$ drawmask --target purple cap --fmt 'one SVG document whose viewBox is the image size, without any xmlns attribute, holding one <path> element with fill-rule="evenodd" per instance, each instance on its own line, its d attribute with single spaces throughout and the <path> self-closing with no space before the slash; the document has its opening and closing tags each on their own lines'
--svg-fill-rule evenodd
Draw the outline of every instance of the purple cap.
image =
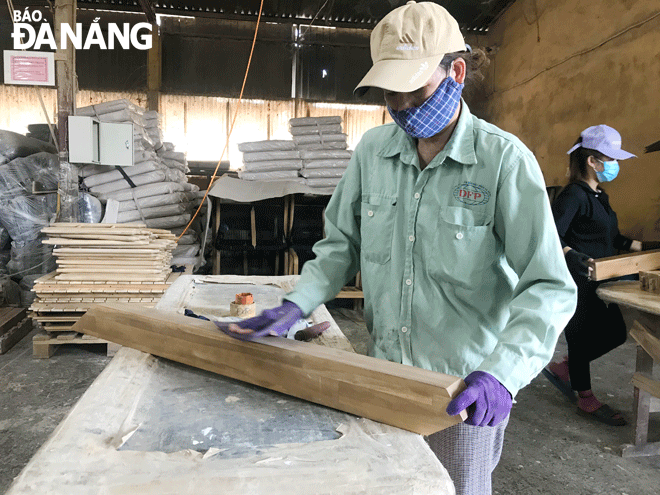
<svg viewBox="0 0 660 495">
<path fill-rule="evenodd" d="M 637 156 L 621 149 L 621 136 L 616 130 L 606 125 L 597 125 L 585 129 L 581 134 L 582 140 L 570 149 L 567 154 L 571 153 L 576 149 L 580 147 L 596 150 L 604 155 L 613 159 L 620 160 L 636 157 Z"/>
</svg>

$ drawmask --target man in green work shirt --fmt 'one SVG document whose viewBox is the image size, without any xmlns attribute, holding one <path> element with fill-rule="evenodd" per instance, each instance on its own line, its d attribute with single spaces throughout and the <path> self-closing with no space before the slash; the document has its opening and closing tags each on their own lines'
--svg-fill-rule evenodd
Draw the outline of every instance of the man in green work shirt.
<svg viewBox="0 0 660 495">
<path fill-rule="evenodd" d="M 467 408 L 468 421 L 428 437 L 429 444 L 451 476 L 460 495 L 491 494 L 491 474 L 498 462 L 513 396 L 548 364 L 560 333 L 576 308 L 576 289 L 565 263 L 540 169 L 533 155 L 519 139 L 473 116 L 460 95 L 474 55 L 464 41 L 455 20 L 437 3 L 409 3 L 392 11 L 375 27 L 370 38 L 373 66 L 355 90 L 360 94 L 370 87 L 383 88 L 388 109 L 395 122 L 367 131 L 356 148 L 349 166 L 327 207 L 325 224 L 326 238 L 315 245 L 316 260 L 306 262 L 299 282 L 282 306 L 242 323 L 243 332 L 271 329 L 279 335 L 302 315 L 309 315 L 317 306 L 333 298 L 360 269 L 365 299 L 364 317 L 373 340 L 372 356 L 465 378 L 468 387 L 446 409 L 452 416 Z"/>
</svg>

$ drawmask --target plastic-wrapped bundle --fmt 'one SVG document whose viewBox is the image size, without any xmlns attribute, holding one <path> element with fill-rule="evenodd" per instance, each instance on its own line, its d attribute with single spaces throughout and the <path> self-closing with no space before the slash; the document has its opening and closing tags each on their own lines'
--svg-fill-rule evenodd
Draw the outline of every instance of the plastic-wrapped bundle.
<svg viewBox="0 0 660 495">
<path fill-rule="evenodd" d="M 184 214 L 178 215 L 165 217 L 161 217 L 150 219 L 146 219 L 144 223 L 145 223 L 148 228 L 153 228 L 170 229 L 175 227 L 179 227 L 187 225 L 191 218 L 191 214 Z"/>
<path fill-rule="evenodd" d="M 134 151 L 147 150 L 145 151 L 153 150 L 153 142 L 145 137 L 145 136 L 135 132 L 135 128 L 134 127 L 133 146 Z"/>
<path fill-rule="evenodd" d="M 32 193 L 32 186 L 33 182 L 38 182 L 43 190 L 53 190 L 57 189 L 58 178 L 59 174 L 59 161 L 56 154 L 40 152 L 26 157 L 19 157 L 3 165 L 0 165 L 0 196 L 9 195 L 23 195 Z"/>
<path fill-rule="evenodd" d="M 167 205 L 187 202 L 188 200 L 186 193 L 180 192 L 171 193 L 141 198 L 137 198 L 137 205 L 135 199 L 119 202 L 118 212 L 137 210 L 139 208 L 152 208 Z"/>
<path fill-rule="evenodd" d="M 126 123 L 133 123 L 140 127 L 144 128 L 146 124 L 145 120 L 143 116 L 145 109 L 139 107 L 124 99 L 107 102 L 88 106 L 77 109 L 76 114 L 82 116 L 96 117 L 103 122 Z"/>
<path fill-rule="evenodd" d="M 43 141 L 25 136 L 14 132 L 4 130 L 0 130 L 0 156 L 4 157 L 7 162 L 19 157 L 24 157 L 42 152 L 53 153 L 57 153 L 56 148 L 52 145 Z"/>
<path fill-rule="evenodd" d="M 98 223 L 101 221 L 103 214 L 103 208 L 101 202 L 95 197 L 90 194 L 80 192 L 79 195 L 79 221 L 82 223 Z"/>
<path fill-rule="evenodd" d="M 157 128 L 149 128 L 145 128 L 145 132 L 153 143 L 154 145 L 154 149 L 159 150 L 163 147 L 163 135 L 161 129 Z"/>
<path fill-rule="evenodd" d="M 173 258 L 180 257 L 192 257 L 196 256 L 199 252 L 201 246 L 194 244 L 190 245 L 177 245 L 172 252 Z"/>
<path fill-rule="evenodd" d="M 339 178 L 308 178 L 310 179 L 305 179 L 306 183 L 309 187 L 319 188 L 323 188 L 334 187 L 338 184 L 341 179 Z"/>
<path fill-rule="evenodd" d="M 313 169 L 305 169 L 300 172 L 301 177 L 310 178 L 336 177 L 341 178 L 345 172 L 345 168 L 317 168 Z"/>
<path fill-rule="evenodd" d="M 3 197 L 0 198 L 0 222 L 7 230 L 12 240 L 21 242 L 36 239 L 43 227 L 49 224 L 50 220 L 55 215 L 57 204 L 57 194 L 44 194 L 46 195 Z"/>
<path fill-rule="evenodd" d="M 264 141 L 249 142 L 239 143 L 238 146 L 239 151 L 244 152 L 276 151 L 291 151 L 296 149 L 295 143 L 290 140 L 266 140 Z"/>
<path fill-rule="evenodd" d="M 8 274 L 7 265 L 11 257 L 11 250 L 9 249 L 4 249 L 0 250 L 0 275 Z"/>
<path fill-rule="evenodd" d="M 168 170 L 156 170 L 153 171 L 137 175 L 131 177 L 131 181 L 137 186 L 168 181 L 176 181 L 176 179 L 171 179 L 171 177 Z M 90 187 L 90 191 L 95 194 L 106 194 L 126 189 L 131 189 L 131 187 L 126 180 L 122 178 L 121 180 L 114 181 L 105 183 L 98 186 Z"/>
<path fill-rule="evenodd" d="M 109 193 L 99 194 L 97 197 L 102 201 L 110 199 L 114 199 L 118 201 L 127 201 L 136 198 L 141 198 L 155 196 L 159 195 L 192 190 L 199 190 L 199 188 L 193 184 L 173 182 L 160 182 L 136 187 L 131 189 L 117 191 Z"/>
<path fill-rule="evenodd" d="M 105 172 L 89 176 L 86 177 L 83 181 L 84 185 L 88 187 L 95 193 L 94 187 L 116 181 L 122 181 L 126 184 L 123 174 L 118 170 L 108 167 Z M 133 177 L 142 174 L 159 170 L 164 170 L 164 166 L 153 162 L 145 162 L 129 167 L 123 167 L 124 172 L 130 177 Z"/>
<path fill-rule="evenodd" d="M 302 160 L 297 159 L 295 160 L 274 160 L 268 161 L 246 162 L 243 165 L 242 170 L 250 172 L 264 172 L 278 170 L 300 170 L 303 164 Z"/>
<path fill-rule="evenodd" d="M 77 115 L 92 116 L 101 115 L 123 110 L 127 110 L 142 115 L 145 113 L 145 109 L 134 104 L 126 99 L 119 99 L 110 101 L 87 106 L 79 108 L 76 110 Z"/>
<path fill-rule="evenodd" d="M 197 235 L 196 232 L 192 231 L 189 229 L 185 234 L 177 239 L 178 246 L 179 245 L 191 245 L 197 243 L 199 240 Z"/>
<path fill-rule="evenodd" d="M 283 160 L 300 159 L 300 155 L 299 151 L 295 150 L 291 150 L 289 151 L 275 151 L 253 152 L 247 152 L 243 153 L 243 162 L 271 161 L 272 160 Z"/>
<path fill-rule="evenodd" d="M 314 143 L 300 144 L 298 146 L 299 151 L 300 150 L 346 150 L 348 146 L 346 142 L 339 141 L 335 142 Z"/>
<path fill-rule="evenodd" d="M 326 134 L 312 135 L 294 136 L 293 139 L 298 146 L 302 144 L 320 144 L 332 142 L 346 142 L 347 135 L 342 133 L 337 133 L 333 134 Z"/>
<path fill-rule="evenodd" d="M 9 274 L 13 276 L 42 275 L 48 274 L 56 269 L 56 260 L 52 253 L 53 246 L 41 243 L 44 237 L 40 237 L 35 240 L 23 241 L 12 241 L 11 248 L 11 258 L 7 265 Z"/>
<path fill-rule="evenodd" d="M 0 278 L 0 306 L 20 306 L 21 302 L 21 297 L 19 285 L 11 280 L 9 276 L 2 275 Z"/>
<path fill-rule="evenodd" d="M 316 160 L 303 160 L 303 169 L 328 168 L 346 168 L 350 162 L 350 159 L 320 159 Z"/>
<path fill-rule="evenodd" d="M 260 172 L 252 172 L 238 171 L 238 177 L 244 180 L 257 181 L 265 181 L 281 179 L 296 178 L 298 177 L 298 170 L 278 170 L 280 171 Z"/>
<path fill-rule="evenodd" d="M 342 116 L 327 116 L 323 117 L 313 117 L 291 118 L 289 121 L 289 125 L 292 127 L 304 126 L 317 125 L 324 125 L 341 124 L 342 120 Z"/>
<path fill-rule="evenodd" d="M 185 165 L 187 161 L 185 153 L 181 152 L 174 151 L 161 149 L 162 150 L 158 150 L 157 155 L 162 158 L 172 160 L 178 161 Z"/>
<path fill-rule="evenodd" d="M 142 208 L 139 210 L 130 210 L 118 213 L 116 221 L 112 223 L 119 223 L 138 222 L 144 219 L 154 218 L 177 215 L 185 213 L 190 210 L 187 202 L 185 203 L 180 203 L 172 204 L 149 208 Z"/>
<path fill-rule="evenodd" d="M 7 231 L 4 227 L 0 226 L 0 251 L 5 249 L 9 243 L 10 241 L 10 237 Z"/>
<path fill-rule="evenodd" d="M 189 172 L 190 169 L 188 168 L 187 164 L 180 162 L 176 160 L 171 160 L 166 158 L 162 158 L 160 159 L 163 164 L 169 168 L 171 168 L 179 170 L 185 173 Z"/>
<path fill-rule="evenodd" d="M 298 138 L 306 136 L 317 136 L 321 134 L 326 135 L 336 135 L 342 133 L 342 129 L 341 124 L 332 124 L 330 125 L 316 125 L 294 126 L 290 126 L 289 130 L 293 137 L 294 141 Z"/>
<path fill-rule="evenodd" d="M 157 153 L 153 150 L 134 150 L 133 157 L 134 164 L 138 164 L 147 161 L 158 162 L 159 160 Z"/>
<path fill-rule="evenodd" d="M 48 124 L 43 123 L 41 124 L 29 124 L 27 127 L 29 132 L 25 136 L 49 143 L 53 145 L 53 139 Z M 57 126 L 53 124 L 53 132 L 56 137 L 58 135 Z"/>
<path fill-rule="evenodd" d="M 329 159 L 350 159 L 352 155 L 352 152 L 347 150 L 301 150 L 300 153 L 300 157 L 304 160 Z"/>
<path fill-rule="evenodd" d="M 156 127 L 162 127 L 162 118 L 160 114 L 156 111 L 146 111 L 143 116 L 145 120 L 145 127 L 149 128 Z"/>
</svg>

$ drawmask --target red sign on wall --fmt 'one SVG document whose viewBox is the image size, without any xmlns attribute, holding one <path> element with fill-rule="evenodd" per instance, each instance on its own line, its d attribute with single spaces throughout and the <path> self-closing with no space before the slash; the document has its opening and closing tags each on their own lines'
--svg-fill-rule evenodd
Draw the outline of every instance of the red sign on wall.
<svg viewBox="0 0 660 495">
<path fill-rule="evenodd" d="M 54 86 L 55 82 L 54 71 L 54 52 L 35 52 L 4 50 L 4 84 L 36 85 Z"/>
</svg>

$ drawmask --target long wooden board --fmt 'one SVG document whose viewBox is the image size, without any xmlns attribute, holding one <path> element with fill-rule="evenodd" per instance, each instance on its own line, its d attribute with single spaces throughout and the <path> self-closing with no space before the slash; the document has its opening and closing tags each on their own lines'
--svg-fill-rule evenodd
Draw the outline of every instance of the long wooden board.
<svg viewBox="0 0 660 495">
<path fill-rule="evenodd" d="M 0 309 L 0 336 L 12 329 L 26 317 L 26 311 L 24 308 L 4 307 Z"/>
<path fill-rule="evenodd" d="M 627 275 L 636 274 L 640 271 L 652 271 L 660 268 L 660 250 L 655 250 L 642 253 L 635 253 L 597 259 L 588 263 L 591 269 L 590 278 L 595 281 L 599 281 Z"/>
<path fill-rule="evenodd" d="M 116 304 L 94 306 L 73 326 L 73 330 L 179 362 L 374 420 L 427 436 L 464 420 L 467 414 L 451 417 L 444 412 L 448 402 L 466 387 L 461 379 L 443 374 L 313 344 L 278 338 L 265 338 L 255 342 L 244 342 L 227 336 L 218 330 L 213 323 L 166 312 Z"/>
<path fill-rule="evenodd" d="M 632 328 L 630 330 L 630 335 L 654 360 L 660 362 L 660 338 L 649 329 L 637 321 L 634 321 Z"/>
<path fill-rule="evenodd" d="M 636 387 L 647 392 L 655 397 L 660 398 L 660 380 L 656 380 L 639 372 L 633 373 L 632 384 Z"/>
</svg>

